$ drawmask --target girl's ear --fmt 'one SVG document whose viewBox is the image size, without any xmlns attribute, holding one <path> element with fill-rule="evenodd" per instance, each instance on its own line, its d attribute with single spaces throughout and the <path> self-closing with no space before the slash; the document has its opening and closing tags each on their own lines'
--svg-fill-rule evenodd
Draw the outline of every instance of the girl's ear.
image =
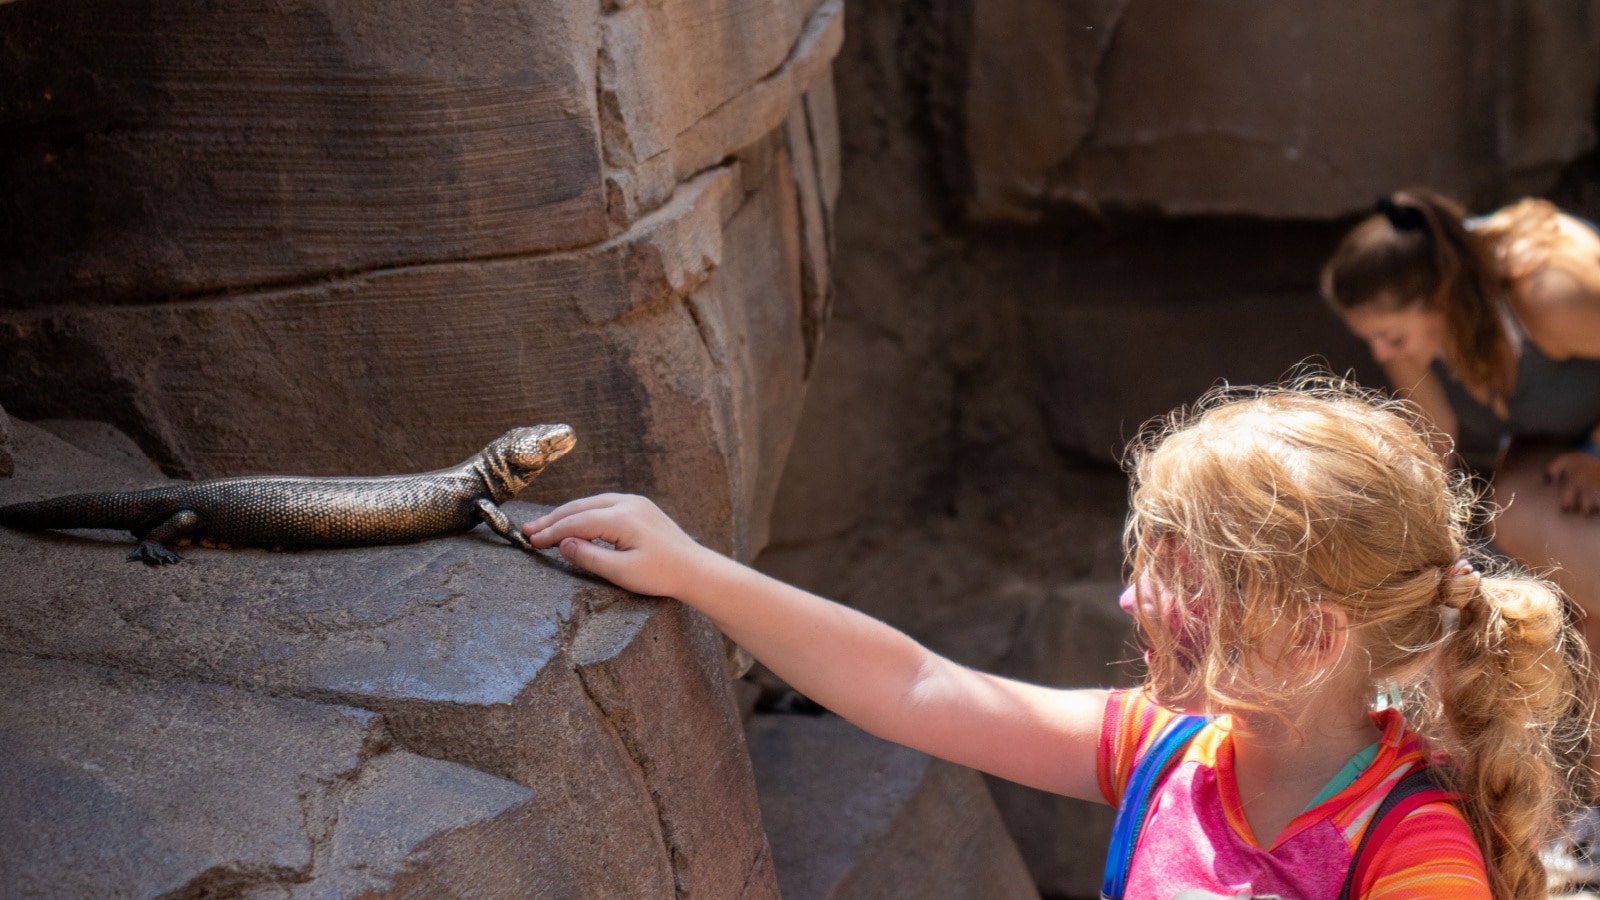
<svg viewBox="0 0 1600 900">
<path fill-rule="evenodd" d="M 1307 636 L 1299 649 L 1305 655 L 1307 664 L 1318 669 L 1333 666 L 1344 654 L 1349 642 L 1348 618 L 1344 609 L 1333 603 L 1317 602 L 1310 606 L 1307 616 L 1313 620 L 1308 623 Z"/>
</svg>

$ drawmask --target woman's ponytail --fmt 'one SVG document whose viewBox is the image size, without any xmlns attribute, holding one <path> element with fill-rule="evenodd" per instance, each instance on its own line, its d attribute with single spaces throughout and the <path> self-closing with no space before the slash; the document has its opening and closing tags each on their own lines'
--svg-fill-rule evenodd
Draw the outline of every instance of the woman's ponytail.
<svg viewBox="0 0 1600 900">
<path fill-rule="evenodd" d="M 1506 328 L 1502 285 L 1496 273 L 1493 256 L 1480 239 L 1466 228 L 1464 208 L 1449 199 L 1426 189 L 1414 188 L 1395 193 L 1393 201 L 1405 208 L 1417 210 L 1426 221 L 1438 284 L 1425 302 L 1444 313 L 1448 338 L 1444 361 L 1463 382 L 1486 388 L 1493 397 L 1509 398 L 1515 379 L 1516 353 L 1509 340 Z"/>
</svg>

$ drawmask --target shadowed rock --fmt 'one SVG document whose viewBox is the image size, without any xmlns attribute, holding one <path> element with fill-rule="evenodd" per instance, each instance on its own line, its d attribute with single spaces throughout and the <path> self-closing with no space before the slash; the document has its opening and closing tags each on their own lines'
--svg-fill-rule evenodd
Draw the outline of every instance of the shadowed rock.
<svg viewBox="0 0 1600 900">
<path fill-rule="evenodd" d="M 953 900 L 1037 900 L 1038 893 L 977 772 L 873 737 L 835 716 L 756 715 L 748 725 L 750 748 L 779 882 L 785 900 L 889 900 L 906 897 Z"/>
</svg>

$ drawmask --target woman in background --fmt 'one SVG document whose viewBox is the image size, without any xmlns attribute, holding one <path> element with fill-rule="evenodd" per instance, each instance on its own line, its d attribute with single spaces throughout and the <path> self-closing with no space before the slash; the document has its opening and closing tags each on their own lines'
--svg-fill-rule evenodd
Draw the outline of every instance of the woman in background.
<svg viewBox="0 0 1600 900">
<path fill-rule="evenodd" d="M 1582 630 L 1591 649 L 1600 649 L 1600 456 L 1600 235 L 1590 223 L 1562 213 L 1546 200 L 1526 199 L 1484 217 L 1467 218 L 1458 204 L 1429 190 L 1409 189 L 1380 200 L 1376 211 L 1348 233 L 1322 271 L 1321 294 L 1354 333 L 1367 342 L 1396 392 L 1417 404 L 1436 431 L 1435 450 L 1492 479 L 1495 503 L 1504 510 L 1492 522 L 1494 544 L 1535 571 L 1548 573 L 1582 611 Z M 1583 878 L 1600 877 L 1600 817 L 1591 809 L 1574 841 Z"/>
</svg>

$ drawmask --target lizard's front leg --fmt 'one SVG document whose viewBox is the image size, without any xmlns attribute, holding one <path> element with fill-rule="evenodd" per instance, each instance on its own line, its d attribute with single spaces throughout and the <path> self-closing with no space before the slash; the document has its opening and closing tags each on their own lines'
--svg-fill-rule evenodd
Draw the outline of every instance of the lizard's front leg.
<svg viewBox="0 0 1600 900">
<path fill-rule="evenodd" d="M 182 556 L 166 546 L 186 537 L 192 538 L 198 536 L 203 529 L 203 521 L 195 511 L 185 509 L 180 510 L 140 537 L 140 544 L 126 557 L 130 561 L 139 560 L 151 565 L 161 565 L 174 564 L 182 561 Z"/>
<path fill-rule="evenodd" d="M 513 521 L 491 500 L 487 498 L 476 499 L 476 505 L 482 519 L 492 530 L 520 548 L 531 551 L 535 549 L 522 533 L 521 526 Z"/>
</svg>

